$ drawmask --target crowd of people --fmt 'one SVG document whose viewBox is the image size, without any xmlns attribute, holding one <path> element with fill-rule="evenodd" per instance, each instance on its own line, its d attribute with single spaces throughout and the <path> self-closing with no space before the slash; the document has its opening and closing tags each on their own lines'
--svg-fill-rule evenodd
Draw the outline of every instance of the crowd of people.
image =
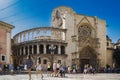
<svg viewBox="0 0 120 80">
<path fill-rule="evenodd" d="M 91 73 L 95 74 L 96 71 L 94 67 L 91 66 L 93 65 L 85 64 L 84 67 L 84 71 L 83 72 L 84 74 Z"/>
<path fill-rule="evenodd" d="M 10 65 L 6 64 L 3 64 L 5 65 L 0 64 L 0 72 L 1 76 L 3 74 L 9 74 L 13 75 L 14 68 L 13 64 L 8 64 Z"/>
<path fill-rule="evenodd" d="M 55 63 L 51 64 L 50 63 L 49 61 L 47 64 L 47 75 L 48 77 L 52 76 L 57 77 L 65 77 L 65 68 L 62 64 L 54 62 Z M 31 80 L 31 70 L 33 66 L 33 62 L 30 55 L 29 55 L 28 59 L 27 59 L 25 64 L 25 68 L 28 72 L 29 76 L 29 80 Z M 40 74 L 41 75 L 41 79 L 43 79 L 42 68 L 41 60 L 39 57 L 37 60 L 36 66 L 35 64 L 36 70 L 36 77 L 39 78 L 38 75 Z"/>
<path fill-rule="evenodd" d="M 77 66 L 76 64 L 75 66 L 75 64 L 71 66 L 67 66 L 67 67 L 59 62 L 54 61 L 52 64 L 49 62 L 47 62 L 47 76 L 50 77 L 65 77 L 65 73 L 70 73 L 68 74 L 72 73 L 76 73 L 80 71 L 79 70 Z M 42 70 L 43 72 L 43 67 L 41 63 L 41 59 L 39 57 L 36 62 L 37 63 L 33 63 L 31 56 L 29 55 L 26 60 L 24 67 L 24 71 L 25 69 L 27 71 L 29 76 L 29 80 L 31 80 L 31 72 L 33 68 L 34 67 L 35 67 L 36 77 L 36 78 L 40 78 L 43 79 L 43 75 L 42 72 L 43 74 Z M 84 67 L 83 73 L 85 74 L 88 73 L 95 73 L 95 69 L 90 65 L 86 64 Z M 8 65 L 4 65 L 4 69 L 5 71 L 9 71 L 11 75 L 13 75 L 14 69 L 13 63 L 12 65 L 11 63 L 8 67 Z M 0 66 L 0 72 L 4 71 L 3 70 L 2 66 Z"/>
</svg>

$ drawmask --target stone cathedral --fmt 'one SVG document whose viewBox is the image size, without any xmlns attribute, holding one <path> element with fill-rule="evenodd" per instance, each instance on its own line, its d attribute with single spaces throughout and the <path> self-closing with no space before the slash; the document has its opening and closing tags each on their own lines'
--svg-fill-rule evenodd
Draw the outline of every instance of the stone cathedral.
<svg viewBox="0 0 120 80">
<path fill-rule="evenodd" d="M 83 68 L 85 64 L 89 64 L 95 67 L 96 68 L 101 67 L 105 67 L 107 63 L 108 64 L 112 65 L 112 62 L 111 55 L 108 56 L 108 52 L 110 55 L 112 53 L 111 49 L 108 48 L 106 44 L 107 42 L 112 41 L 106 37 L 106 21 L 98 18 L 99 17 L 93 16 L 89 16 L 78 14 L 72 9 L 68 7 L 60 6 L 62 7 L 55 8 L 52 13 L 51 26 L 49 27 L 38 27 L 26 30 L 21 32 L 17 34 L 13 37 L 13 55 L 14 65 L 23 65 L 25 62 L 27 55 L 32 55 L 32 59 L 34 62 L 35 65 L 36 61 L 36 60 L 40 58 L 45 69 L 46 69 L 47 63 L 48 62 L 58 62 L 66 66 L 76 65 L 79 68 Z"/>
</svg>

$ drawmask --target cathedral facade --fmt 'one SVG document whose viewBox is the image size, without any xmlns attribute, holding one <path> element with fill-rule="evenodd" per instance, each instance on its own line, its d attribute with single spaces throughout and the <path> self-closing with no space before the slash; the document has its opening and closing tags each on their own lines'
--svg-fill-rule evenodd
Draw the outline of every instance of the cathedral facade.
<svg viewBox="0 0 120 80">
<path fill-rule="evenodd" d="M 85 64 L 89 64 L 97 68 L 104 67 L 109 63 L 111 66 L 113 62 L 109 62 L 109 60 L 111 56 L 108 56 L 107 52 L 112 53 L 112 52 L 111 48 L 108 52 L 108 48 L 106 44 L 108 40 L 107 41 L 106 34 L 106 21 L 104 20 L 102 20 L 95 16 L 89 16 L 78 14 L 72 9 L 68 7 L 60 6 L 62 7 L 55 8 L 52 13 L 52 16 L 51 27 L 44 27 L 34 28 L 27 30 L 21 32 L 17 34 L 13 37 L 13 55 L 14 63 L 15 65 L 19 65 L 24 64 L 26 59 L 27 55 L 31 54 L 35 65 L 37 59 L 40 58 L 45 69 L 46 69 L 47 62 L 51 62 L 52 63 L 56 61 L 66 66 L 70 66 L 74 64 L 79 68 L 83 68 Z"/>
</svg>

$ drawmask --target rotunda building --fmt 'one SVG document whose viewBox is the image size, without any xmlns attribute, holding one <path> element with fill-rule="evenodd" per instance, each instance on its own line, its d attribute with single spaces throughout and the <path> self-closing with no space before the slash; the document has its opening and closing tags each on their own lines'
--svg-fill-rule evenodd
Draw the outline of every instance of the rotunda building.
<svg viewBox="0 0 120 80">
<path fill-rule="evenodd" d="M 61 63 L 63 63 L 65 66 L 65 61 L 67 56 L 65 50 L 65 49 L 67 45 L 66 41 L 62 39 L 62 37 L 61 33 L 65 33 L 66 31 L 66 29 L 59 29 L 51 27 L 40 27 L 38 28 L 34 28 L 27 30 L 21 32 L 15 35 L 13 39 L 14 39 L 14 44 L 13 49 L 14 47 L 13 51 L 14 49 L 13 53 L 14 57 L 14 64 L 19 65 L 24 64 L 27 57 L 27 55 L 32 55 L 32 59 L 34 63 L 34 66 L 38 58 L 40 58 L 42 62 L 43 66 L 47 67 L 46 66 L 47 62 L 51 62 L 53 63 L 55 61 Z"/>
</svg>

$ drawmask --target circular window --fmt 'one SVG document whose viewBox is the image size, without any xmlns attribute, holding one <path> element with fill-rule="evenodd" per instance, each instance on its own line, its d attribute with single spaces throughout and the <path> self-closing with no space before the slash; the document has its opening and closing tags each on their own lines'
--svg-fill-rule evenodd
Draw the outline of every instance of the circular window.
<svg viewBox="0 0 120 80">
<path fill-rule="evenodd" d="M 90 37 L 91 35 L 91 30 L 88 26 L 85 25 L 81 26 L 78 30 L 79 36 L 84 37 Z"/>
</svg>

